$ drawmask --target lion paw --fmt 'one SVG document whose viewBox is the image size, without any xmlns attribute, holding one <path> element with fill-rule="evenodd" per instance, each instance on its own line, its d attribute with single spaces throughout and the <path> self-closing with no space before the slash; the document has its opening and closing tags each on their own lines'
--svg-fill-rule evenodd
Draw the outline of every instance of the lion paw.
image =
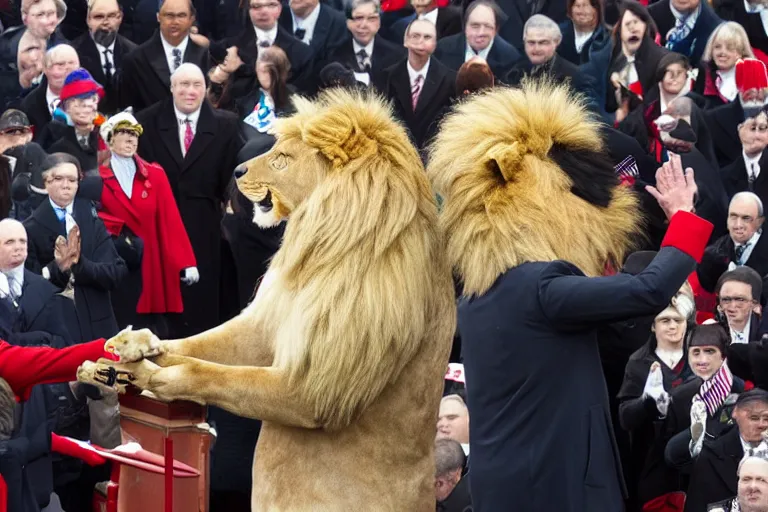
<svg viewBox="0 0 768 512">
<path fill-rule="evenodd" d="M 134 332 L 130 326 L 108 340 L 105 344 L 105 351 L 120 356 L 120 363 L 128 363 L 143 360 L 141 359 L 157 356 L 165 352 L 164 343 L 160 340 L 148 329 L 142 329 Z"/>
<path fill-rule="evenodd" d="M 136 363 L 123 364 L 101 358 L 97 363 L 86 361 L 77 369 L 77 381 L 95 385 L 99 387 L 115 390 L 121 393 L 125 393 L 127 386 L 131 385 L 143 389 L 148 389 L 150 378 L 161 368 L 146 359 Z"/>
</svg>

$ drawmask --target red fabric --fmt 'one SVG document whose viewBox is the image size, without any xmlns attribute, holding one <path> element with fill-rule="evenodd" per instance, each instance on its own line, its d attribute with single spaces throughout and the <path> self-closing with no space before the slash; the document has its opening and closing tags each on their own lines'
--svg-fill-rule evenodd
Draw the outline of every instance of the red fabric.
<svg viewBox="0 0 768 512">
<path fill-rule="evenodd" d="M 688 281 L 692 288 L 694 295 L 694 299 L 697 313 L 696 317 L 696 321 L 699 325 L 709 319 L 714 318 L 714 313 L 716 306 L 716 298 L 715 294 L 708 292 L 702 288 L 698 279 L 698 273 L 694 272 L 689 276 Z"/>
<path fill-rule="evenodd" d="M 63 86 L 61 89 L 59 97 L 62 101 L 82 94 L 93 93 L 98 95 L 100 99 L 105 96 L 104 89 L 99 85 L 94 82 L 90 82 L 83 80 L 79 80 Z"/>
<path fill-rule="evenodd" d="M 756 48 L 752 48 L 755 58 L 756 58 L 764 63 L 768 66 L 768 54 L 767 54 Z"/>
<path fill-rule="evenodd" d="M 142 265 L 143 290 L 137 306 L 137 313 L 179 313 L 183 311 L 180 275 L 183 269 L 196 266 L 195 256 L 164 170 L 158 164 L 151 164 L 136 156 L 137 167 L 131 199 L 126 196 L 111 169 L 101 165 L 99 172 L 104 181 L 101 203 L 103 208 L 99 214 L 113 235 L 117 235 L 122 227 L 121 221 L 144 242 Z"/>
<path fill-rule="evenodd" d="M 639 97 L 642 98 L 643 96 L 643 92 L 642 85 L 640 81 L 636 81 L 630 84 L 629 83 L 628 89 Z"/>
<path fill-rule="evenodd" d="M 754 382 L 747 380 L 744 382 L 744 392 L 749 391 L 755 388 Z"/>
<path fill-rule="evenodd" d="M 674 247 L 686 253 L 700 263 L 702 257 L 708 241 L 713 229 L 713 225 L 709 222 L 691 213 L 682 211 L 678 211 L 673 216 L 669 223 L 667 231 L 661 245 L 663 247 Z"/>
<path fill-rule="evenodd" d="M 748 58 L 740 60 L 736 63 L 735 77 L 737 88 L 741 93 L 751 89 L 760 89 L 768 87 L 768 72 L 766 68 L 766 64 L 760 60 Z"/>
<path fill-rule="evenodd" d="M 7 512 L 7 504 L 8 498 L 7 485 L 1 475 L 0 478 L 0 512 Z"/>
<path fill-rule="evenodd" d="M 653 100 L 644 111 L 643 115 L 649 142 L 649 146 L 648 149 L 650 154 L 653 155 L 658 163 L 662 163 L 662 158 L 663 146 L 661 142 L 658 127 L 654 121 L 660 116 L 660 104 L 659 100 Z"/>
<path fill-rule="evenodd" d="M 681 492 L 671 492 L 656 498 L 644 504 L 641 512 L 682 512 L 684 508 L 686 497 L 685 493 Z"/>
<path fill-rule="evenodd" d="M 719 98 L 725 103 L 731 102 L 721 94 L 717 86 L 716 82 L 713 78 L 711 70 L 709 68 L 705 68 L 705 82 L 703 94 L 705 96 L 714 96 Z"/>
<path fill-rule="evenodd" d="M 84 449 L 76 443 L 70 440 L 53 433 L 51 435 L 51 451 L 60 454 L 76 458 L 85 462 L 91 466 L 97 466 L 105 463 L 106 459 L 97 453 Z"/>
<path fill-rule="evenodd" d="M 115 356 L 104 351 L 105 339 L 100 339 L 87 343 L 80 344 L 60 349 L 56 349 L 48 347 L 24 347 L 14 346 L 0 340 L 0 377 L 6 380 L 17 396 L 23 400 L 28 398 L 32 387 L 39 384 L 45 384 L 75 381 L 77 368 L 85 361 L 95 361 L 101 358 L 117 359 Z"/>
</svg>

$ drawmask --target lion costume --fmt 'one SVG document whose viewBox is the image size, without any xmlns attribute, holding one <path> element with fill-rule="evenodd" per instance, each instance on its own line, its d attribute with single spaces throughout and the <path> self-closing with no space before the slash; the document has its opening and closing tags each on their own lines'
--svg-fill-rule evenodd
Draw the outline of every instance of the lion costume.
<svg viewBox="0 0 768 512">
<path fill-rule="evenodd" d="M 283 242 L 250 305 L 236 318 L 210 331 L 183 340 L 159 341 L 147 331 L 124 332 L 106 343 L 128 362 L 155 355 L 138 363 L 110 365 L 128 374 L 136 385 L 164 399 L 184 399 L 214 405 L 242 416 L 264 420 L 254 459 L 252 502 L 253 511 L 433 511 L 435 506 L 433 447 L 438 406 L 455 323 L 454 289 L 437 220 L 437 207 L 419 156 L 385 104 L 379 99 L 348 92 L 326 92 L 315 102 L 297 101 L 297 114 L 279 123 L 274 149 L 238 168 L 238 188 L 255 203 L 254 222 L 267 227 L 289 217 Z M 93 383 L 110 363 L 84 365 L 78 377 Z"/>
<path fill-rule="evenodd" d="M 529 82 L 520 89 L 496 89 L 468 100 L 445 119 L 430 151 L 428 173 L 445 202 L 440 221 L 447 238 L 448 256 L 463 284 L 464 296 L 459 304 L 458 323 L 462 340 L 470 419 L 470 482 L 474 511 L 613 512 L 623 511 L 623 481 L 611 424 L 596 335 L 600 325 L 661 312 L 696 266 L 713 226 L 687 211 L 678 211 L 672 218 L 662 249 L 647 269 L 636 276 L 587 277 L 602 275 L 607 263 L 621 263 L 633 233 L 638 229 L 637 202 L 630 189 L 622 187 L 602 147 L 597 124 L 565 85 Z M 691 204 L 695 185 L 678 173 Z"/>
</svg>

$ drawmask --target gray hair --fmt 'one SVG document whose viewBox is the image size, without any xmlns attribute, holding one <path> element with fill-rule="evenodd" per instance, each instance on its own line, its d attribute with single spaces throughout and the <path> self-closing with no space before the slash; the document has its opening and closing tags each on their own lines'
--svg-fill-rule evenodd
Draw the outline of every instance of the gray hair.
<svg viewBox="0 0 768 512">
<path fill-rule="evenodd" d="M 381 5 L 379 0 L 351 0 L 345 3 L 345 12 L 347 19 L 352 19 L 352 15 L 355 10 L 365 5 L 369 4 L 373 4 L 375 8 L 376 13 L 381 14 Z"/>
<path fill-rule="evenodd" d="M 740 199 L 750 199 L 756 203 L 758 212 L 758 217 L 764 217 L 764 210 L 762 201 L 759 196 L 751 192 L 746 191 L 742 191 L 735 194 L 731 200 L 729 204 L 729 209 L 732 204 L 736 201 Z"/>
<path fill-rule="evenodd" d="M 444 438 L 435 441 L 435 463 L 436 469 L 435 476 L 440 477 L 457 470 L 461 470 L 464 466 L 465 462 L 465 455 L 460 443 L 452 439 Z"/>
<path fill-rule="evenodd" d="M 562 33 L 559 25 L 550 18 L 541 14 L 537 14 L 530 17 L 526 22 L 523 28 L 523 38 L 525 38 L 529 29 L 539 29 L 544 30 L 551 34 L 554 40 L 558 42 L 562 40 Z"/>
<path fill-rule="evenodd" d="M 45 53 L 43 65 L 44 65 L 44 69 L 48 69 L 51 64 L 52 60 L 60 55 L 65 52 L 71 52 L 78 57 L 78 68 L 79 66 L 79 56 L 77 52 L 71 45 L 67 44 L 57 44 L 51 48 Z"/>
<path fill-rule="evenodd" d="M 666 112 L 669 115 L 677 119 L 684 118 L 690 118 L 693 106 L 693 100 L 686 96 L 681 96 L 671 101 L 667 107 Z"/>
</svg>

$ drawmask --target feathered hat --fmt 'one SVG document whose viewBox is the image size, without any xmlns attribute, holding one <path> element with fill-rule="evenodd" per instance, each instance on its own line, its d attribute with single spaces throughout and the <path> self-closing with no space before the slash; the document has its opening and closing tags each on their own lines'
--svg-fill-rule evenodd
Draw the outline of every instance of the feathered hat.
<svg viewBox="0 0 768 512">
<path fill-rule="evenodd" d="M 143 131 L 143 127 L 138 122 L 132 114 L 132 110 L 130 108 L 111 117 L 102 124 L 100 130 L 100 134 L 103 140 L 110 143 L 112 136 L 116 130 L 130 131 L 136 134 L 137 137 L 142 135 Z"/>
</svg>

